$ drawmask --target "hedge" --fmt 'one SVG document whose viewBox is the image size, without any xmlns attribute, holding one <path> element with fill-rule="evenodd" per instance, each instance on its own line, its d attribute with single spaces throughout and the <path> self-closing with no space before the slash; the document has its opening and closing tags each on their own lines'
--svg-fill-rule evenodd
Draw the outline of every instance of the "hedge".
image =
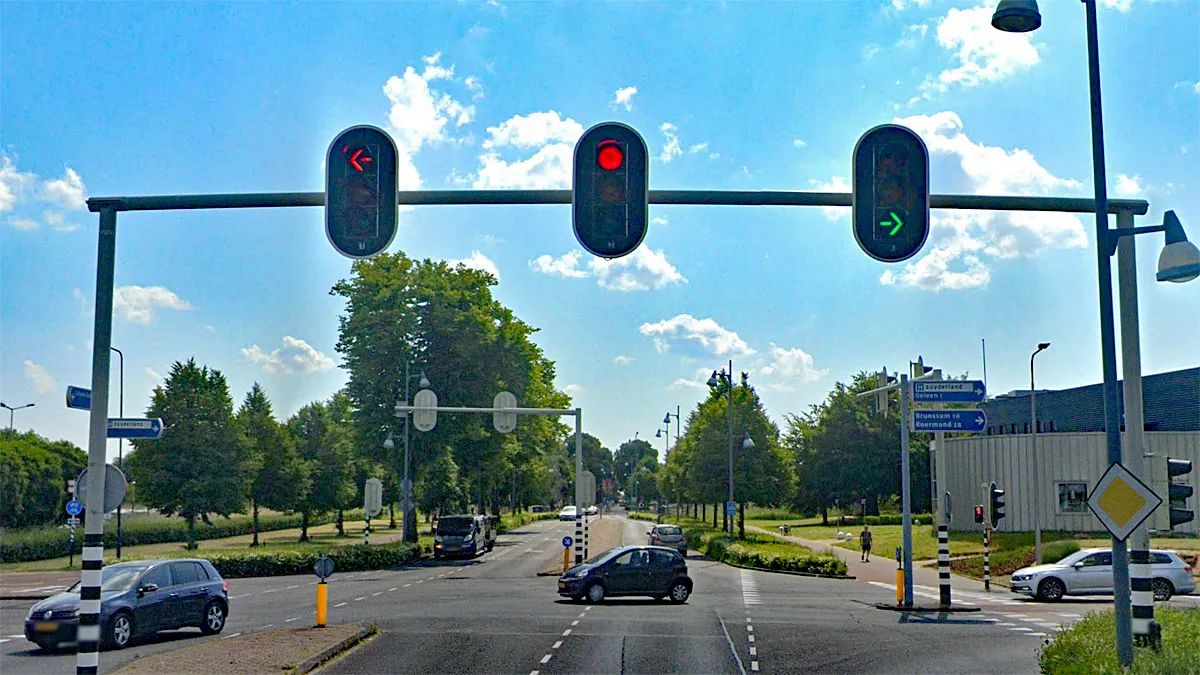
<svg viewBox="0 0 1200 675">
<path fill-rule="evenodd" d="M 497 529 L 497 534 L 502 534 L 530 523 L 539 521 L 557 519 L 558 513 L 547 512 L 545 513 L 519 513 L 514 516 L 512 515 L 501 517 L 499 525 Z"/>
<path fill-rule="evenodd" d="M 832 554 L 819 554 L 798 546 L 795 553 L 780 553 L 772 551 L 765 551 L 755 548 L 753 542 L 746 543 L 736 542 L 730 545 L 722 532 L 698 528 L 685 531 L 688 541 L 696 548 L 704 551 L 707 556 L 713 559 L 738 565 L 773 571 L 783 571 L 836 576 L 845 576 L 849 570 L 844 562 Z"/>
<path fill-rule="evenodd" d="M 408 542 L 397 542 L 381 545 L 352 545 L 333 547 L 326 551 L 281 550 L 277 551 L 235 551 L 206 554 L 194 551 L 189 557 L 208 559 L 225 578 L 260 577 L 311 574 L 316 561 L 322 554 L 334 560 L 335 573 L 381 569 L 410 562 L 419 558 L 421 554 L 420 545 Z"/>
<path fill-rule="evenodd" d="M 70 540 L 69 530 L 64 527 L 6 531 L 0 534 L 0 563 L 25 562 L 59 557 L 67 554 Z M 180 517 L 164 520 L 153 520 L 140 522 L 136 519 L 127 519 L 122 526 L 122 541 L 124 546 L 147 544 L 183 542 L 187 541 L 187 522 Z M 253 528 L 252 519 L 247 516 L 228 519 L 216 518 L 210 523 L 196 522 L 196 541 L 252 534 Z M 301 523 L 301 515 L 260 516 L 260 532 L 299 528 Z M 105 522 L 104 547 L 111 548 L 116 547 L 116 529 L 115 518 Z M 334 514 L 309 517 L 309 528 L 333 522 Z M 82 550 L 82 530 L 76 530 L 76 553 Z"/>
</svg>

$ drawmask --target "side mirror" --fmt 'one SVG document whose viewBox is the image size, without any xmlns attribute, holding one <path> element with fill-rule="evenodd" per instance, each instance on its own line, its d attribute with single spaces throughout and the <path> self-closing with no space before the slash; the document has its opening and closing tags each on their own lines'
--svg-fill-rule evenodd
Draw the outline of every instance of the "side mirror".
<svg viewBox="0 0 1200 675">
<path fill-rule="evenodd" d="M 139 597 L 143 596 L 147 593 L 154 592 L 159 589 L 158 585 L 152 583 L 148 583 L 138 588 L 138 593 Z"/>
<path fill-rule="evenodd" d="M 1084 562 L 1080 561 L 1073 564 L 1073 567 L 1078 570 L 1084 566 Z"/>
</svg>

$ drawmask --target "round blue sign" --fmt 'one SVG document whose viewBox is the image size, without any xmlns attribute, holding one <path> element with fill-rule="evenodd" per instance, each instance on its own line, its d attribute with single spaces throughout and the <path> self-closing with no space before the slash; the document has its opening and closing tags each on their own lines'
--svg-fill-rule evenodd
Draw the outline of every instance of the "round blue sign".
<svg viewBox="0 0 1200 675">
<path fill-rule="evenodd" d="M 564 536 L 562 540 L 562 544 L 564 548 L 569 548 L 573 545 L 574 541 L 571 536 Z"/>
<path fill-rule="evenodd" d="M 79 515 L 83 510 L 83 505 L 80 501 L 72 499 L 66 505 L 65 509 L 67 514 L 73 516 Z"/>
</svg>

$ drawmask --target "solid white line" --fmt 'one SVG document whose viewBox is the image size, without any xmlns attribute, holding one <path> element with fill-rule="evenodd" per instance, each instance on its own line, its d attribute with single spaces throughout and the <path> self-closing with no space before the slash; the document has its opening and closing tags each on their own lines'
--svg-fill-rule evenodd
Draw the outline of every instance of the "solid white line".
<svg viewBox="0 0 1200 675">
<path fill-rule="evenodd" d="M 559 640 L 561 641 L 557 641 L 553 644 L 552 649 L 558 649 L 563 643 L 563 641 Z"/>
<path fill-rule="evenodd" d="M 739 673 L 742 675 L 746 675 L 746 672 L 738 653 L 734 646 L 724 622 L 719 615 L 717 617 L 720 624 L 730 650 L 730 652 L 733 656 L 738 667 Z"/>
<path fill-rule="evenodd" d="M 17 639 L 22 638 L 25 636 L 22 634 L 15 634 L 11 635 L 3 636 L 7 639 Z"/>
<path fill-rule="evenodd" d="M 342 602 L 337 604 L 333 607 L 338 608 L 347 605 L 347 603 L 346 602 Z"/>
<path fill-rule="evenodd" d="M 542 665 L 547 663 L 551 660 L 552 656 L 552 654 L 547 654 L 542 657 L 541 661 Z"/>
<path fill-rule="evenodd" d="M 572 631 L 571 629 L 567 629 L 561 634 L 565 637 L 570 635 Z"/>
<path fill-rule="evenodd" d="M 220 639 L 230 639 L 238 636 L 242 634 L 241 632 L 237 632 L 239 633 L 234 633 L 230 635 L 224 636 Z"/>
<path fill-rule="evenodd" d="M 10 640 L 12 638 L 0 638 L 0 644 L 4 643 Z"/>
</svg>

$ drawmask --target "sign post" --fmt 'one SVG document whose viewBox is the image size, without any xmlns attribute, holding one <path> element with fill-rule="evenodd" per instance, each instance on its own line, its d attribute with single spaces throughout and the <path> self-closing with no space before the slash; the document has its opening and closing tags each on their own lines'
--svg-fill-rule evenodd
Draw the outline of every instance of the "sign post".
<svg viewBox="0 0 1200 675">
<path fill-rule="evenodd" d="M 333 574 L 335 566 L 333 560 L 326 556 L 321 556 L 314 564 L 314 574 L 320 579 L 317 585 L 316 608 L 316 627 L 323 628 L 326 626 L 327 586 L 326 580 Z"/>
<path fill-rule="evenodd" d="M 563 537 L 562 541 L 563 549 L 563 570 L 564 574 L 569 570 L 570 564 L 570 554 L 571 548 L 574 543 L 574 541 L 572 537 L 568 535 Z"/>
</svg>

